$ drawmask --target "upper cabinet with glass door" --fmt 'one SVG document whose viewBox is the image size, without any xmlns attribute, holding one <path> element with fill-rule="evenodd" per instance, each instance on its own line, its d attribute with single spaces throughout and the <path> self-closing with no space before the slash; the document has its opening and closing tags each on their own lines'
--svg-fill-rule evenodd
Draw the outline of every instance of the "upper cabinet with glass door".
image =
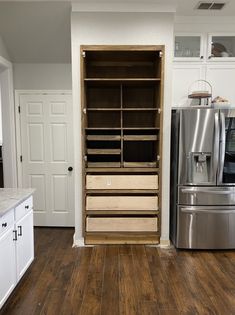
<svg viewBox="0 0 235 315">
<path fill-rule="evenodd" d="M 202 61 L 204 57 L 203 56 L 203 45 L 202 36 L 199 34 L 176 34 L 175 36 L 174 49 L 174 60 L 177 61 Z"/>
<path fill-rule="evenodd" d="M 210 34 L 208 38 L 208 59 L 211 61 L 235 61 L 235 34 L 231 35 L 219 34 Z"/>
</svg>

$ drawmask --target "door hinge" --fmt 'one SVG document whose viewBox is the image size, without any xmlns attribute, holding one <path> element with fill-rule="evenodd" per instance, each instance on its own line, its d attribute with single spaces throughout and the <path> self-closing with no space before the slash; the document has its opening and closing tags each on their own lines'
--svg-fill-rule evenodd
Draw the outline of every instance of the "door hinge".
<svg viewBox="0 0 235 315">
<path fill-rule="evenodd" d="M 84 156 L 84 161 L 87 162 L 87 155 Z"/>
<path fill-rule="evenodd" d="M 163 57 L 163 52 L 161 51 L 160 50 L 159 55 L 160 58 Z"/>
<path fill-rule="evenodd" d="M 18 113 L 21 113 L 21 109 L 19 105 L 18 108 Z"/>
<path fill-rule="evenodd" d="M 86 114 L 87 112 L 86 108 L 83 108 L 83 113 Z"/>
<path fill-rule="evenodd" d="M 23 160 L 23 158 L 21 154 L 20 156 L 20 162 L 24 161 Z"/>
<path fill-rule="evenodd" d="M 160 161 L 160 155 L 157 155 L 157 161 Z"/>
<path fill-rule="evenodd" d="M 161 112 L 161 109 L 159 107 L 158 109 L 158 114 L 162 113 Z"/>
<path fill-rule="evenodd" d="M 82 55 L 85 59 L 86 55 L 86 52 L 84 51 L 82 53 Z"/>
</svg>

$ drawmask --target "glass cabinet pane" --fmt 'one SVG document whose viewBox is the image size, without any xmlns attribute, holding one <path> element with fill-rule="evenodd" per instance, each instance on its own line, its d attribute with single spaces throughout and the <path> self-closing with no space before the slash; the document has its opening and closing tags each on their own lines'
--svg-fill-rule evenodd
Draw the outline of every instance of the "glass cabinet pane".
<svg viewBox="0 0 235 315">
<path fill-rule="evenodd" d="M 201 38 L 200 36 L 175 36 L 175 47 L 174 56 L 177 57 L 182 57 L 191 58 L 193 57 L 200 58 L 200 54 Z"/>
<path fill-rule="evenodd" d="M 216 57 L 214 58 L 220 57 L 218 58 L 229 57 L 235 57 L 235 36 L 212 36 L 211 47 L 211 57 Z"/>
</svg>

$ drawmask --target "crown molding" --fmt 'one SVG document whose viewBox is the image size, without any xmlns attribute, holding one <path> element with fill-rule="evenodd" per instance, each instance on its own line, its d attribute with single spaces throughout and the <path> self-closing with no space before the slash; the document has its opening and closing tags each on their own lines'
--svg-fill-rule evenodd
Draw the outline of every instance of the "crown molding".
<svg viewBox="0 0 235 315">
<path fill-rule="evenodd" d="M 150 0 L 142 1 L 128 0 L 126 1 L 115 2 L 109 1 L 85 1 L 87 2 L 81 1 L 77 1 L 72 3 L 72 12 L 134 12 L 132 13 L 139 12 L 149 12 L 172 13 L 176 13 L 176 5 L 171 3 L 165 4 L 159 3 L 156 1 Z"/>
</svg>

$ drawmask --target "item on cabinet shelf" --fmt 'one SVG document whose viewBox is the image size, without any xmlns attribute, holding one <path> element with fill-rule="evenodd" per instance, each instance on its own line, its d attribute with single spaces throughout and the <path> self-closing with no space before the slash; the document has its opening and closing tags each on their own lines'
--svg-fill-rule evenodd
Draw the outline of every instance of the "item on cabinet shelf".
<svg viewBox="0 0 235 315">
<path fill-rule="evenodd" d="M 212 57 L 230 57 L 231 54 L 229 53 L 224 45 L 220 43 L 212 43 L 211 49 Z"/>
<path fill-rule="evenodd" d="M 203 104 L 207 106 L 207 107 L 211 106 L 209 104 L 209 99 L 213 98 L 212 97 L 212 86 L 208 81 L 204 80 L 196 80 L 190 85 L 188 93 L 188 98 L 194 100 L 198 100 L 199 104 L 191 103 L 192 106 L 199 105 L 201 106 L 202 104 L 202 99 L 204 99 L 206 100 L 206 104 Z M 209 86 L 209 90 L 203 90 L 191 91 L 193 86 L 197 83 L 205 83 Z"/>
<path fill-rule="evenodd" d="M 228 100 L 222 97 L 218 96 L 212 100 L 212 106 L 215 108 L 227 108 L 231 106 L 231 105 Z"/>
</svg>

